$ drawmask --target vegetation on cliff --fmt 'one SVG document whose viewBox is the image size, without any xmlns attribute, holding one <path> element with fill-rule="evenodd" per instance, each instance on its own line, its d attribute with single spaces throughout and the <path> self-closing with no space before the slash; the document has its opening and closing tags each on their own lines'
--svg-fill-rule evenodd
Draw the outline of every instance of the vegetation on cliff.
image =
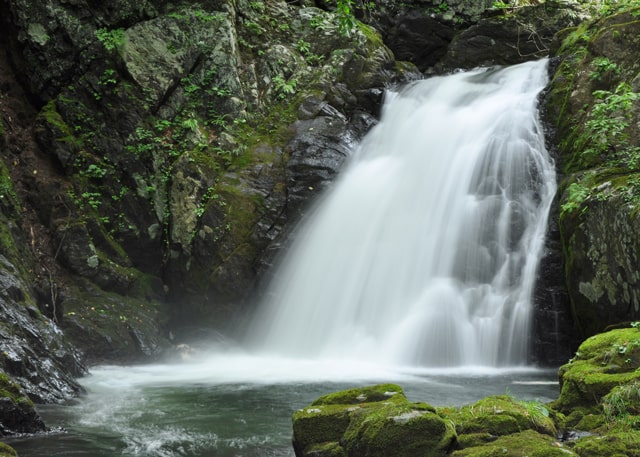
<svg viewBox="0 0 640 457">
<path fill-rule="evenodd" d="M 640 8 L 620 5 L 617 13 L 611 3 L 603 14 L 599 19 L 559 32 L 553 52 L 559 58 L 546 104 L 548 117 L 556 128 L 555 134 L 559 166 L 563 174 L 559 195 L 560 214 L 559 218 L 564 253 L 566 281 L 575 319 L 584 337 L 603 330 L 606 326 L 637 319 L 640 313 L 639 280 L 637 269 L 639 255 L 636 236 L 640 162 L 638 119 L 640 111 L 640 68 L 635 50 L 640 30 Z"/>
</svg>

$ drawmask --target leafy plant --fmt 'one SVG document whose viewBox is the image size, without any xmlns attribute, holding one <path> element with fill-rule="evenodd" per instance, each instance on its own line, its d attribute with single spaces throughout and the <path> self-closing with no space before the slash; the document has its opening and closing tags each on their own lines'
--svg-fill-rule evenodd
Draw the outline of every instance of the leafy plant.
<svg viewBox="0 0 640 457">
<path fill-rule="evenodd" d="M 107 170 L 104 168 L 98 165 L 94 164 L 90 164 L 84 172 L 84 176 L 85 175 L 91 178 L 102 178 L 107 174 Z"/>
<path fill-rule="evenodd" d="M 117 74 L 116 70 L 112 69 L 105 69 L 99 82 L 100 85 L 105 86 L 114 86 L 118 83 L 116 78 Z"/>
<path fill-rule="evenodd" d="M 622 70 L 620 66 L 606 57 L 596 57 L 593 61 L 593 65 L 595 66 L 595 70 L 590 74 L 590 79 L 595 80 L 601 80 L 604 73 L 612 73 L 618 75 L 620 74 Z"/>
<path fill-rule="evenodd" d="M 113 29 L 109 30 L 105 28 L 101 28 L 96 31 L 96 36 L 98 40 L 102 43 L 106 50 L 112 51 L 120 47 L 124 42 L 125 34 L 125 30 L 122 28 Z"/>
<path fill-rule="evenodd" d="M 283 99 L 290 95 L 295 94 L 297 83 L 296 79 L 285 80 L 282 75 L 276 75 L 273 79 L 274 86 L 279 98 Z"/>
<path fill-rule="evenodd" d="M 353 6 L 354 4 L 353 0 L 337 0 L 336 14 L 338 19 L 338 30 L 341 35 L 345 36 L 349 36 L 352 32 L 356 26 L 356 22 L 355 18 L 353 14 Z"/>
<path fill-rule="evenodd" d="M 313 65 L 321 63 L 324 58 L 322 56 L 315 54 L 311 51 L 311 44 L 303 39 L 299 39 L 295 45 L 296 49 L 302 54 L 309 65 Z"/>
<path fill-rule="evenodd" d="M 597 101 L 589 114 L 589 118 L 585 124 L 586 136 L 582 139 L 586 146 L 583 154 L 596 155 L 604 152 L 615 146 L 614 142 L 618 145 L 626 146 L 627 136 L 626 130 L 629 125 L 631 114 L 630 110 L 634 101 L 640 99 L 640 94 L 633 92 L 629 83 L 622 82 L 616 87 L 615 92 L 604 90 L 593 91 L 593 96 Z"/>
<path fill-rule="evenodd" d="M 587 198 L 589 194 L 589 190 L 578 182 L 573 182 L 566 188 L 567 197 L 564 202 L 561 206 L 561 214 L 570 213 L 581 208 L 583 203 Z M 585 211 L 586 207 L 581 210 Z"/>
</svg>

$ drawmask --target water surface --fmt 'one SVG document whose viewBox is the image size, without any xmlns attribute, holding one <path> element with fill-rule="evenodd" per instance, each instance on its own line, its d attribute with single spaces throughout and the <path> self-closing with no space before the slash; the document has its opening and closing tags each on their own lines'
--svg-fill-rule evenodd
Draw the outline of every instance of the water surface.
<svg viewBox="0 0 640 457">
<path fill-rule="evenodd" d="M 49 426 L 63 429 L 39 437 L 27 437 L 10 441 L 22 457 L 105 457 L 128 456 L 163 457 L 240 457 L 293 456 L 291 441 L 292 428 L 291 417 L 294 411 L 307 405 L 321 395 L 342 389 L 385 382 L 395 382 L 401 385 L 410 400 L 427 402 L 437 406 L 469 404 L 486 395 L 509 393 L 519 399 L 550 401 L 558 395 L 556 370 L 536 370 L 524 368 L 507 370 L 488 370 L 475 367 L 463 367 L 453 370 L 422 370 L 373 366 L 344 361 L 307 361 L 235 355 L 212 357 L 192 363 L 127 367 L 99 367 L 82 380 L 88 394 L 66 405 L 39 406 L 39 411 Z"/>
</svg>

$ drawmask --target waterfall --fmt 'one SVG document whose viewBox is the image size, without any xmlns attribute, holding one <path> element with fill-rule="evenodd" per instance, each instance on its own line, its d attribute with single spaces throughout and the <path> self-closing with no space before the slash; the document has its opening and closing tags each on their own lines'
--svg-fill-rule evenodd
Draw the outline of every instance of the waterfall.
<svg viewBox="0 0 640 457">
<path fill-rule="evenodd" d="M 505 68 L 478 69 L 414 82 L 388 95 L 380 121 L 360 143 L 346 168 L 300 228 L 249 328 L 248 342 L 260 351 L 294 357 L 321 359 L 353 359 L 415 367 L 510 366 L 526 364 L 530 341 L 532 295 L 539 258 L 543 250 L 548 210 L 556 188 L 554 166 L 546 151 L 543 130 L 537 113 L 537 96 L 547 83 L 546 59 Z"/>
</svg>

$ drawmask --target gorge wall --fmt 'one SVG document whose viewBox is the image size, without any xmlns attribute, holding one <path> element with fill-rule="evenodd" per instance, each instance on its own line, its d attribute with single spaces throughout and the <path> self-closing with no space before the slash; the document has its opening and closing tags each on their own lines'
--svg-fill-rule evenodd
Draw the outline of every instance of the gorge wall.
<svg viewBox="0 0 640 457">
<path fill-rule="evenodd" d="M 329 184 L 357 142 L 375 122 L 386 87 L 426 75 L 482 65 L 509 64 L 546 56 L 551 50 L 563 59 L 549 93 L 547 119 L 556 129 L 557 158 L 565 179 L 554 222 L 537 295 L 536 360 L 554 365 L 565 361 L 575 347 L 574 317 L 584 335 L 600 331 L 605 325 L 635 318 L 635 251 L 632 173 L 614 176 L 612 169 L 589 172 L 599 163 L 571 159 L 597 137 L 578 142 L 571 119 L 590 119 L 583 103 L 596 106 L 626 80 L 632 85 L 623 95 L 639 90 L 632 50 L 614 45 L 632 32 L 633 16 L 615 16 L 582 26 L 593 12 L 587 2 L 557 1 L 526 7 L 491 9 L 492 2 L 382 1 L 373 10 L 361 2 L 354 29 L 343 35 L 346 18 L 334 12 L 331 2 L 219 0 L 191 2 L 107 0 L 53 1 L 0 0 L 2 35 L 0 41 L 0 255 L 0 340 L 2 381 L 19 395 L 7 396 L 7 409 L 23 404 L 25 417 L 31 415 L 27 396 L 36 401 L 56 401 L 78 393 L 74 379 L 88 363 L 145 360 L 169 353 L 178 336 L 224 328 L 244 313 L 290 229 L 316 194 Z M 633 168 L 637 130 L 636 103 L 620 115 L 625 121 L 624 135 L 609 140 L 631 150 L 626 154 L 611 148 L 618 163 Z M 604 55 L 623 69 L 611 75 L 594 61 Z M 601 81 L 584 76 L 584 67 L 600 69 Z M 592 189 L 576 201 L 574 182 Z M 0 434 L 23 430 L 3 423 Z M 562 37 L 569 37 L 572 44 L 559 46 Z M 602 99 L 592 95 L 595 89 L 605 91 Z M 569 289 L 564 288 L 564 258 Z"/>
</svg>

